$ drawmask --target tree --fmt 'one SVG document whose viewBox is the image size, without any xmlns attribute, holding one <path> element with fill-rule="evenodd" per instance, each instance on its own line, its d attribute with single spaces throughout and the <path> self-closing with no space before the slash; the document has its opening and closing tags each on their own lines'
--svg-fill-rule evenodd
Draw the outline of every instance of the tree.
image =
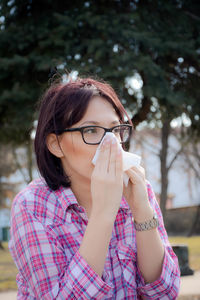
<svg viewBox="0 0 200 300">
<path fill-rule="evenodd" d="M 188 137 L 186 147 L 185 145 L 184 150 L 182 153 L 183 157 L 184 155 L 186 165 L 188 169 L 190 169 L 194 174 L 196 178 L 197 183 L 199 184 L 200 182 L 200 172 L 199 174 L 200 166 L 200 143 L 193 138 L 191 139 L 190 140 Z M 193 235 L 195 231 L 196 231 L 198 226 L 200 226 L 200 196 L 199 199 L 199 204 L 197 210 L 196 215 L 194 218 L 193 222 L 189 231 L 188 236 L 189 236 Z"/>
<path fill-rule="evenodd" d="M 21 149 L 14 147 L 12 148 L 12 152 L 16 167 L 19 171 L 20 172 L 24 182 L 28 184 L 29 183 L 33 180 L 33 165 L 36 165 L 35 158 L 33 154 L 32 148 L 33 148 L 32 142 L 30 139 L 30 143 L 26 143 L 26 145 L 22 148 L 21 146 Z"/>
<path fill-rule="evenodd" d="M 8 205 L 5 200 L 6 198 L 6 194 L 8 189 L 14 190 L 14 185 L 9 184 L 5 185 L 5 178 L 9 177 L 10 175 L 16 171 L 16 166 L 13 162 L 13 160 L 12 149 L 10 145 L 2 145 L 0 149 L 0 174 L 4 174 L 4 178 L 0 177 L 0 208 L 3 208 L 8 206 Z"/>
<path fill-rule="evenodd" d="M 192 123 L 190 132 L 199 131 L 199 110 L 198 97 L 200 84 L 200 66 L 199 62 L 200 50 L 200 40 L 199 36 L 200 28 L 200 4 L 196 1 L 181 0 L 171 1 L 136 0 L 132 1 L 81 1 L 65 2 L 45 0 L 23 0 L 2 1 L 0 11 L 4 19 L 0 33 L 0 70 L 0 88 L 2 92 L 0 98 L 0 140 L 14 140 L 18 143 L 29 140 L 33 121 L 36 117 L 33 113 L 36 100 L 47 83 L 50 70 L 57 66 L 58 72 L 62 73 L 64 68 L 69 71 L 76 70 L 81 74 L 99 76 L 111 83 L 130 112 L 135 127 L 144 120 L 151 121 L 157 113 L 152 111 L 154 98 L 158 100 L 160 115 L 156 117 L 170 129 L 168 122 L 184 112 L 190 117 Z M 142 94 L 140 98 L 125 84 L 126 78 L 139 74 L 143 83 Z M 164 164 L 167 151 L 163 151 L 161 156 Z M 166 183 L 162 183 L 165 191 L 167 187 Z M 163 125 L 163 134 L 167 133 Z M 164 190 L 163 199 L 167 196 Z"/>
</svg>

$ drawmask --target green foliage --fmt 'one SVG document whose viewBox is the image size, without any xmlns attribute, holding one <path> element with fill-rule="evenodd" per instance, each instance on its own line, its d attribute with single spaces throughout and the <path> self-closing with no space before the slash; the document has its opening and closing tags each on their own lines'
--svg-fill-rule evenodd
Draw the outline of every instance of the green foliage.
<svg viewBox="0 0 200 300">
<path fill-rule="evenodd" d="M 55 67 L 61 65 L 70 72 L 72 70 L 78 70 L 80 74 L 102 77 L 112 85 L 128 107 L 132 110 L 133 120 L 137 125 L 136 117 L 141 121 L 156 116 L 143 108 L 150 102 L 152 97 L 157 98 L 161 112 L 161 119 L 167 117 L 171 119 L 185 112 L 192 119 L 192 129 L 198 131 L 200 126 L 198 117 L 199 113 L 200 66 L 199 62 L 200 52 L 200 4 L 196 1 L 181 0 L 171 1 L 135 1 L 87 1 L 15 0 L 7 1 L 1 0 L 0 15 L 6 17 L 2 23 L 0 33 L 0 139 L 4 141 L 14 140 L 17 144 L 27 140 L 35 117 L 34 112 L 35 104 L 39 96 L 48 83 L 50 70 Z M 125 87 L 125 78 L 134 74 L 139 73 L 143 81 L 143 98 L 139 106 L 136 94 L 130 95 Z M 149 110 L 151 105 L 147 105 Z"/>
</svg>

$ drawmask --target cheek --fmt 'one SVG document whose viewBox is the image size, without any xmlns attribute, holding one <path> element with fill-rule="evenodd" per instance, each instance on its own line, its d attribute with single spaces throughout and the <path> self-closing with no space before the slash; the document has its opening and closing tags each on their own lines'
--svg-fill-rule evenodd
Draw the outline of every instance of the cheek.
<svg viewBox="0 0 200 300">
<path fill-rule="evenodd" d="M 85 144 L 81 139 L 72 135 L 66 142 L 65 148 L 66 150 L 66 157 L 69 162 L 69 163 L 73 161 L 77 162 L 77 165 L 80 164 L 80 166 L 85 166 L 83 165 L 89 166 L 89 165 L 93 166 L 92 164 L 92 160 L 95 154 L 97 146 L 93 146 Z"/>
<path fill-rule="evenodd" d="M 92 149 L 94 148 L 87 145 L 80 145 L 77 147 L 74 146 L 73 152 L 73 156 L 83 165 L 88 165 L 86 166 L 92 165 L 92 160 L 95 154 L 96 150 L 97 149 Z"/>
</svg>

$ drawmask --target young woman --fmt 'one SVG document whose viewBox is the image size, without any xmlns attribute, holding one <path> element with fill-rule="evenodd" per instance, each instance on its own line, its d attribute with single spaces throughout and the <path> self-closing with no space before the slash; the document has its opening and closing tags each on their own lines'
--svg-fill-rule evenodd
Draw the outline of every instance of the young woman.
<svg viewBox="0 0 200 300">
<path fill-rule="evenodd" d="M 128 117 L 114 90 L 106 83 L 88 78 L 66 83 L 60 83 L 49 88 L 43 97 L 41 104 L 35 140 L 35 149 L 38 167 L 43 178 L 34 181 L 16 196 L 12 206 L 10 251 L 19 271 L 17 278 L 18 290 L 18 299 L 159 299 L 176 299 L 178 294 L 180 277 L 177 259 L 170 246 L 163 222 L 161 213 L 150 184 L 145 178 L 144 170 L 140 167 L 134 167 L 128 170 L 129 182 L 127 188 L 123 184 L 123 169 L 122 152 L 116 138 L 123 144 L 130 138 L 132 125 L 124 121 L 124 116 Z M 100 153 L 94 167 L 92 160 L 100 143 Z M 107 132 L 112 132 L 115 136 L 109 135 L 101 142 Z"/>
</svg>

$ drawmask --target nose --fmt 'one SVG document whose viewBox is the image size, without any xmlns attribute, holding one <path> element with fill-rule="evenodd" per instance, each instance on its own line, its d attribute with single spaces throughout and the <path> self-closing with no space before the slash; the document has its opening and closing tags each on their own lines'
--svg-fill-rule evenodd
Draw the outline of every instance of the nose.
<svg viewBox="0 0 200 300">
<path fill-rule="evenodd" d="M 116 137 L 114 133 L 112 132 L 106 132 L 102 140 L 102 142 L 104 138 L 107 137 L 110 139 L 116 139 Z"/>
</svg>

